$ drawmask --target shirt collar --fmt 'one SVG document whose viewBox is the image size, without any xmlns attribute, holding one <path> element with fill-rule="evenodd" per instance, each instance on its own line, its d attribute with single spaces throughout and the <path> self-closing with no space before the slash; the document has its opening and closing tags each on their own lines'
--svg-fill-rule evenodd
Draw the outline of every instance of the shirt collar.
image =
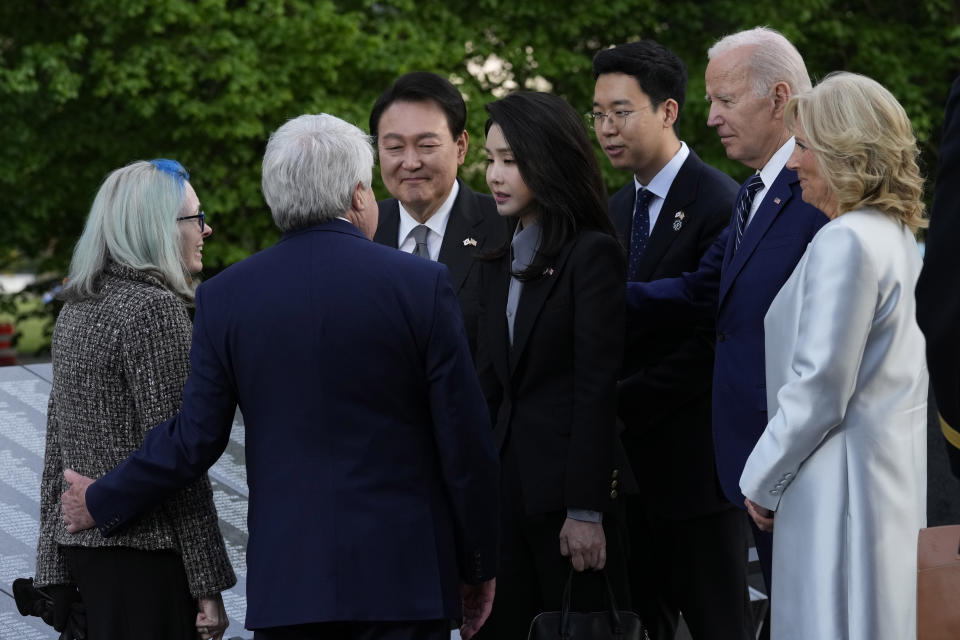
<svg viewBox="0 0 960 640">
<path fill-rule="evenodd" d="M 688 157 L 690 152 L 688 146 L 682 140 L 680 148 L 666 165 L 659 171 L 645 188 L 659 198 L 664 199 L 668 193 L 670 188 L 680 169 Z M 634 174 L 635 189 L 638 190 L 644 187 Z"/>
<path fill-rule="evenodd" d="M 533 260 L 541 238 L 541 230 L 538 223 L 534 222 L 522 229 L 518 224 L 511 242 L 512 258 L 511 270 L 515 273 L 522 271 L 529 267 Z"/>
<path fill-rule="evenodd" d="M 794 149 L 795 141 L 793 137 L 790 137 L 773 155 L 759 172 L 762 181 L 765 189 L 769 188 L 779 175 L 785 166 Z"/>
<path fill-rule="evenodd" d="M 436 233 L 442 238 L 444 235 L 451 211 L 460 189 L 458 180 L 455 180 L 452 188 L 445 201 L 440 207 L 424 224 L 432 231 Z M 417 220 L 404 208 L 403 204 L 398 201 L 400 217 L 398 235 L 398 246 L 406 240 L 412 230 L 421 223 Z"/>
</svg>

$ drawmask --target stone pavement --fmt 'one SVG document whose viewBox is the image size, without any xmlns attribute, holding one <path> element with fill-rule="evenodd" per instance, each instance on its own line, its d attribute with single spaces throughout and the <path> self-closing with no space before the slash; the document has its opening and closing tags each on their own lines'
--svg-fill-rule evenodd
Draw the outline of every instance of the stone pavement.
<svg viewBox="0 0 960 640">
<path fill-rule="evenodd" d="M 22 617 L 17 610 L 12 595 L 12 583 L 15 578 L 34 576 L 35 553 L 39 527 L 40 480 L 42 476 L 47 403 L 52 381 L 51 364 L 0 367 L 0 640 L 46 640 L 60 636 L 37 617 Z M 224 602 L 231 624 L 224 636 L 249 638 L 252 634 L 244 629 L 246 578 L 247 505 L 248 493 L 244 460 L 244 426 L 238 413 L 226 451 L 209 473 L 222 531 L 230 558 L 238 578 L 238 584 L 224 595 Z"/>
</svg>

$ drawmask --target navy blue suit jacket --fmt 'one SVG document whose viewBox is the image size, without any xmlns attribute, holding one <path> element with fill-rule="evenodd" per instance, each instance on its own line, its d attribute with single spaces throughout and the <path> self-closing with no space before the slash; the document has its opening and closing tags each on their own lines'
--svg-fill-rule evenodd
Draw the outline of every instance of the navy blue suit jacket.
<svg viewBox="0 0 960 640">
<path fill-rule="evenodd" d="M 722 233 L 704 256 L 695 272 L 648 283 L 628 283 L 627 305 L 654 323 L 680 326 L 705 313 L 716 312 L 717 338 L 713 385 L 713 435 L 718 475 L 725 495 L 733 504 L 744 507 L 739 481 L 746 460 L 767 424 L 763 319 L 772 301 L 792 272 L 813 236 L 828 219 L 821 211 L 803 201 L 796 172 L 784 168 L 770 187 L 744 234 L 740 248 L 734 253 L 733 242 L 727 242 L 735 221 Z"/>
<path fill-rule="evenodd" d="M 444 266 L 372 243 L 351 224 L 338 220 L 284 235 L 275 246 L 230 267 L 198 288 L 190 376 L 185 384 L 181 414 L 149 431 L 141 449 L 87 489 L 87 505 L 105 536 L 213 464 L 225 448 L 237 403 L 245 419 L 249 497 L 248 592 L 247 627 L 252 629 L 335 620 L 405 620 L 458 618 L 460 581 L 474 583 L 493 577 L 497 555 L 499 470 L 488 415 L 465 338 L 458 304 Z"/>
</svg>

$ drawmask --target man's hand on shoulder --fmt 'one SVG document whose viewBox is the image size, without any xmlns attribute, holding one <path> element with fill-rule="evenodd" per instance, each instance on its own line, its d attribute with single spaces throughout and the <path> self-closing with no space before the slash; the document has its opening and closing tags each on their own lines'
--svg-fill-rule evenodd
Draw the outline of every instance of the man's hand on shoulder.
<svg viewBox="0 0 960 640">
<path fill-rule="evenodd" d="M 86 502 L 86 491 L 88 486 L 92 484 L 93 480 L 70 469 L 66 469 L 64 473 L 64 477 L 70 488 L 62 494 L 61 500 L 63 519 L 69 533 L 75 533 L 93 527 L 96 523 L 87 509 Z"/>
<path fill-rule="evenodd" d="M 495 595 L 496 579 L 494 578 L 476 585 L 461 584 L 463 620 L 460 630 L 462 640 L 468 640 L 475 635 L 486 621 L 490 614 Z"/>
</svg>

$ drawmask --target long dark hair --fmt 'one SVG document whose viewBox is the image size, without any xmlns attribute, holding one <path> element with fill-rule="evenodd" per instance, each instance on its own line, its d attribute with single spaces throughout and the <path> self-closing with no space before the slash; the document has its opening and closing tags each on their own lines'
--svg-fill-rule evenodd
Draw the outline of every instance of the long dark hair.
<svg viewBox="0 0 960 640">
<path fill-rule="evenodd" d="M 540 278 L 566 245 L 584 230 L 596 230 L 617 237 L 608 215 L 607 197 L 599 166 L 581 116 L 563 99 L 547 93 L 520 91 L 484 106 L 490 116 L 486 123 L 485 132 L 495 123 L 500 127 L 509 146 L 524 182 L 533 194 L 541 233 L 541 241 L 531 266 L 513 275 L 524 282 Z M 510 238 L 489 258 L 501 257 L 509 251 Z"/>
</svg>

